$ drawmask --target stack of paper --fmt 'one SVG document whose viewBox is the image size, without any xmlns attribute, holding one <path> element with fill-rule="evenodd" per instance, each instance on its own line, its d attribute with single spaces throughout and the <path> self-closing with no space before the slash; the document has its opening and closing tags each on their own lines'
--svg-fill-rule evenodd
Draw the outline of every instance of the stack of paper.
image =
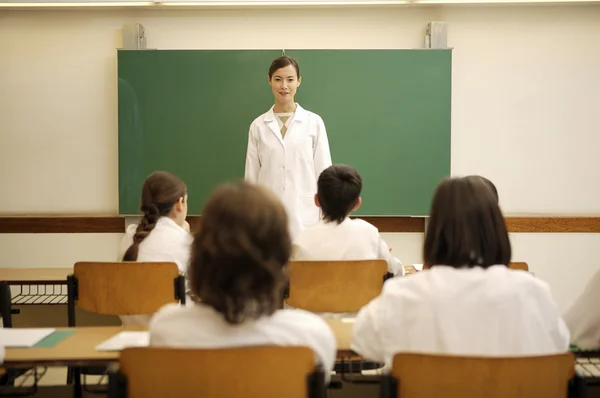
<svg viewBox="0 0 600 398">
<path fill-rule="evenodd" d="M 40 341 L 51 334 L 56 330 L 52 328 L 0 328 L 0 344 L 7 348 L 27 348 L 32 347 Z"/>
<path fill-rule="evenodd" d="M 423 264 L 413 264 L 409 265 L 404 265 L 405 275 L 412 274 L 422 271 L 423 267 Z"/>
<path fill-rule="evenodd" d="M 123 331 L 105 341 L 96 347 L 96 351 L 119 351 L 129 347 L 145 347 L 149 345 L 149 333 L 144 331 L 139 332 L 127 331 Z"/>
</svg>

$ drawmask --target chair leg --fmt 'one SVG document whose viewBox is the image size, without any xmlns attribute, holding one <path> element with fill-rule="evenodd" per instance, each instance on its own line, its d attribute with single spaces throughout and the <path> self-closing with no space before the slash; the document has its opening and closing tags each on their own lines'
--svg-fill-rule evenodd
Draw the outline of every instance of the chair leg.
<svg viewBox="0 0 600 398">
<path fill-rule="evenodd" d="M 567 394 L 568 398 L 584 398 L 586 395 L 586 382 L 584 377 L 576 373 L 573 378 L 569 381 L 568 388 L 568 392 Z"/>
<path fill-rule="evenodd" d="M 68 367 L 67 370 L 67 384 L 69 385 L 73 383 L 73 375 L 74 369 L 72 367 Z"/>
<path fill-rule="evenodd" d="M 76 398 L 82 398 L 82 392 L 81 377 L 80 368 L 75 368 L 73 369 L 73 373 L 72 375 L 74 379 L 73 388 L 73 397 Z"/>
<path fill-rule="evenodd" d="M 12 328 L 12 308 L 10 287 L 7 282 L 0 282 L 0 315 L 2 318 L 3 328 Z"/>
</svg>

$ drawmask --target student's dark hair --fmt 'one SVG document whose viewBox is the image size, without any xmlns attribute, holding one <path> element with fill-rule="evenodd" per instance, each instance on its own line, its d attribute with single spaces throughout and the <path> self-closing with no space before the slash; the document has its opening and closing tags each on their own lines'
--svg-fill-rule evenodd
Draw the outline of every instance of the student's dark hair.
<svg viewBox="0 0 600 398">
<path fill-rule="evenodd" d="M 318 179 L 318 190 L 317 194 L 324 217 L 326 221 L 341 223 L 347 217 L 359 200 L 362 188 L 362 180 L 360 175 L 355 169 L 347 165 L 339 164 L 335 164 L 330 166 L 321 173 Z"/>
<path fill-rule="evenodd" d="M 147 237 L 154 228 L 159 218 L 168 215 L 176 203 L 187 194 L 187 188 L 184 182 L 178 176 L 166 171 L 156 171 L 148 176 L 144 182 L 142 189 L 141 206 L 140 208 L 143 214 L 142 220 L 137 227 L 136 232 L 133 238 L 133 243 L 124 254 L 123 261 L 136 261 L 138 256 L 139 246 L 142 241 Z"/>
<path fill-rule="evenodd" d="M 272 315 L 282 302 L 286 278 L 283 270 L 290 258 L 292 245 L 288 229 L 288 219 L 285 209 L 277 197 L 265 188 L 244 182 L 220 186 L 216 189 L 206 203 L 202 215 L 202 226 L 195 235 L 188 274 L 191 290 L 196 299 L 218 311 L 229 324 L 240 324 L 249 319 L 256 319 L 263 315 Z"/>
<path fill-rule="evenodd" d="M 442 181 L 438 186 L 431 205 L 430 218 L 425 238 L 424 249 L 424 261 L 428 266 L 445 265 L 457 268 L 479 266 L 485 268 L 498 264 L 505 265 L 509 264 L 511 257 L 511 248 L 505 221 L 493 192 L 483 179 L 471 176 L 463 178 L 449 178 Z"/>
<path fill-rule="evenodd" d="M 464 178 L 479 178 L 483 180 L 492 191 L 497 200 L 499 200 L 499 197 L 497 189 L 495 185 L 490 180 L 485 177 L 478 175 L 471 175 Z"/>
<path fill-rule="evenodd" d="M 278 69 L 291 65 L 295 68 L 298 79 L 300 76 L 300 70 L 299 66 L 297 62 L 294 58 L 285 55 L 277 58 L 271 63 L 268 74 L 269 80 Z"/>
</svg>

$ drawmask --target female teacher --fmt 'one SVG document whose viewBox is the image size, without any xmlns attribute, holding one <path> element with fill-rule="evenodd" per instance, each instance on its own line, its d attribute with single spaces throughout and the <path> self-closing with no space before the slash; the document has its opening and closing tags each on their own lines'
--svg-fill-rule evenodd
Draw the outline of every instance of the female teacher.
<svg viewBox="0 0 600 398">
<path fill-rule="evenodd" d="M 303 228 L 319 221 L 319 209 L 315 204 L 314 197 L 317 191 L 317 181 L 321 172 L 331 165 L 331 158 L 325 126 L 321 117 L 303 108 L 295 102 L 294 98 L 301 81 L 298 63 L 291 57 L 283 56 L 273 60 L 268 73 L 268 81 L 273 93 L 275 102 L 273 107 L 253 121 L 250 127 L 245 170 L 245 180 L 267 186 L 281 199 L 288 213 L 290 233 L 293 239 Z"/>
</svg>

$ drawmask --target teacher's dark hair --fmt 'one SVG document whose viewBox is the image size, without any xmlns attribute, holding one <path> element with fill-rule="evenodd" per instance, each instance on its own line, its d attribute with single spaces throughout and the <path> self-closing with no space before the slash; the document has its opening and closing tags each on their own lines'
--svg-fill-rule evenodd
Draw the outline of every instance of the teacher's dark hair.
<svg viewBox="0 0 600 398">
<path fill-rule="evenodd" d="M 141 210 L 143 213 L 143 217 L 140 223 L 137 227 L 136 232 L 133 238 L 133 243 L 124 254 L 123 261 L 136 261 L 138 256 L 139 246 L 142 241 L 147 237 L 154 228 L 158 220 L 162 216 L 167 216 L 177 202 L 187 194 L 187 188 L 184 182 L 178 176 L 166 171 L 156 171 L 147 177 L 142 187 Z"/>
<path fill-rule="evenodd" d="M 297 62 L 294 58 L 287 56 L 282 56 L 275 59 L 271 64 L 268 74 L 269 79 L 271 79 L 273 75 L 277 70 L 285 67 L 291 64 L 295 68 L 298 79 L 300 76 L 300 71 L 299 66 Z"/>
<path fill-rule="evenodd" d="M 425 238 L 423 259 L 428 266 L 445 265 L 457 268 L 479 266 L 485 268 L 495 265 L 508 265 L 511 257 L 511 247 L 504 218 L 499 207 L 497 198 L 486 182 L 482 178 L 470 176 L 463 178 L 449 178 L 442 181 L 438 186 L 431 204 L 430 219 Z"/>
<path fill-rule="evenodd" d="M 325 220 L 331 222 L 341 223 L 348 215 L 359 201 L 362 188 L 362 181 L 361 177 L 355 169 L 349 166 L 341 164 L 335 164 L 330 166 L 321 173 L 317 181 L 318 189 L 317 194 L 320 206 Z"/>
<path fill-rule="evenodd" d="M 283 270 L 290 258 L 292 247 L 286 211 L 278 198 L 266 188 L 244 182 L 224 185 L 215 190 L 208 200 L 202 212 L 202 225 L 194 238 L 188 274 L 191 290 L 196 299 L 218 311 L 227 323 L 235 325 L 267 315 L 273 314 L 282 302 L 286 278 Z"/>
</svg>

